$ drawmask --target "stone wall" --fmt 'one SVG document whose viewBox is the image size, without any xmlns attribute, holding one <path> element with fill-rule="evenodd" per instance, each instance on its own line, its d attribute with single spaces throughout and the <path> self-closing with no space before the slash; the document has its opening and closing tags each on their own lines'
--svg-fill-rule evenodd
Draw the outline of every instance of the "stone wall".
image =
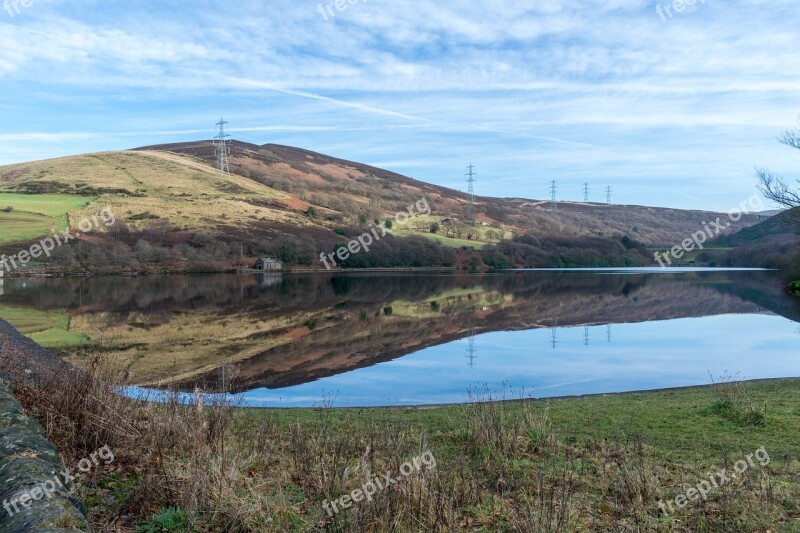
<svg viewBox="0 0 800 533">
<path fill-rule="evenodd" d="M 11 384 L 7 376 L 0 376 L 0 532 L 65 532 L 90 531 L 83 507 L 63 484 L 65 468 L 55 448 L 46 438 L 43 430 L 37 421 L 25 415 L 21 405 L 12 393 Z M 52 364 L 57 368 L 63 364 L 59 359 L 29 339 L 23 336 L 4 320 L 0 319 L 0 355 L 2 366 L 15 379 L 34 379 L 45 371 L 45 365 Z"/>
</svg>

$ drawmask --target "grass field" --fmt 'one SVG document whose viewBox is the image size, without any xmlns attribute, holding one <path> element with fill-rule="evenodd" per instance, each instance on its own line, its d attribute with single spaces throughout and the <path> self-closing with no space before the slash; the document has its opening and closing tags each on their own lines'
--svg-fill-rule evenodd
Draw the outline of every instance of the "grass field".
<svg viewBox="0 0 800 533">
<path fill-rule="evenodd" d="M 446 228 L 440 226 L 439 233 L 430 233 L 430 227 L 434 222 L 439 223 L 440 217 L 426 216 L 419 215 L 406 225 L 397 224 L 393 229 L 393 234 L 397 236 L 421 236 L 443 245 L 458 248 L 466 247 L 476 249 L 482 249 L 491 242 L 497 242 L 502 234 L 507 238 L 513 237 L 513 233 L 505 231 L 498 227 L 479 225 L 464 226 L 463 235 L 470 233 L 474 235 L 473 239 L 460 238 L 447 236 Z M 492 239 L 487 238 L 491 235 Z"/>
<path fill-rule="evenodd" d="M 26 308 L 15 307 L 0 305 L 0 316 L 9 322 L 21 332 L 40 344 L 48 348 L 83 345 L 88 341 L 84 335 L 70 331 L 70 324 L 69 317 L 65 314 L 55 311 L 44 312 Z"/>
<path fill-rule="evenodd" d="M 428 233 L 420 233 L 419 235 L 438 243 L 456 248 L 466 247 L 476 249 L 482 249 L 487 245 L 484 243 L 472 240 L 453 238 L 438 234 Z"/>
<path fill-rule="evenodd" d="M 800 379 L 745 383 L 724 380 L 713 387 L 557 400 L 482 403 L 512 395 L 478 390 L 469 405 L 431 408 L 240 410 L 233 403 L 197 400 L 188 406 L 174 398 L 158 405 L 116 397 L 99 363 L 94 378 L 60 376 L 59 396 L 48 389 L 20 393 L 29 411 L 43 416 L 48 435 L 65 458 L 79 458 L 102 442 L 109 445 L 120 460 L 111 471 L 96 472 L 80 491 L 96 530 L 113 530 L 122 514 L 129 516 L 141 531 L 251 531 L 318 532 L 385 531 L 546 532 L 577 531 L 653 532 L 800 532 Z M 341 500 L 387 474 L 395 480 L 365 499 Z M 701 498 L 688 491 L 714 474 L 718 483 Z M 658 505 L 684 494 L 689 501 L 668 514 Z M 403 475 L 402 464 L 427 456 L 427 466 Z M 339 501 L 339 513 L 329 512 L 331 501 Z M 716 474 L 725 470 L 727 481 Z"/>
<path fill-rule="evenodd" d="M 12 242 L 28 240 L 49 234 L 53 230 L 66 228 L 68 224 L 68 214 L 82 209 L 95 198 L 56 194 L 32 195 L 9 193 L 0 193 L 0 245 Z M 7 206 L 14 209 L 10 212 L 6 211 Z"/>
</svg>

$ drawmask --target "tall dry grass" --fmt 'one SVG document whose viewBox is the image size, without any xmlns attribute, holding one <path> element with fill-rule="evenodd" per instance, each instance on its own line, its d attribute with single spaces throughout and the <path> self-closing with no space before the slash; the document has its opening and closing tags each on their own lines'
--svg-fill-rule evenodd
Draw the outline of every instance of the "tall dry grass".
<svg viewBox="0 0 800 533">
<path fill-rule="evenodd" d="M 448 411 L 443 426 L 432 433 L 400 418 L 384 417 L 381 411 L 336 410 L 325 407 L 293 416 L 284 413 L 243 409 L 226 397 L 168 392 L 158 396 L 124 396 L 118 393 L 128 378 L 97 358 L 83 371 L 60 371 L 17 388 L 26 408 L 39 419 L 69 464 L 105 444 L 115 452 L 120 474 L 113 483 L 96 478 L 97 493 L 88 488 L 89 516 L 98 531 L 115 531 L 124 520 L 150 531 L 166 531 L 151 518 L 158 509 L 178 509 L 187 520 L 177 531 L 261 532 L 266 531 L 392 532 L 497 531 L 546 532 L 587 531 L 755 531 L 774 522 L 783 493 L 777 489 L 766 470 L 719 491 L 706 503 L 670 517 L 659 515 L 657 501 L 674 497 L 675 487 L 697 476 L 671 464 L 640 440 L 573 439 L 555 432 L 548 412 L 523 399 L 511 404 L 509 392 L 473 391 L 470 404 Z M 382 473 L 398 473 L 401 463 L 430 450 L 438 462 L 435 469 L 421 470 L 378 492 L 372 499 L 332 516 L 322 507 Z"/>
</svg>

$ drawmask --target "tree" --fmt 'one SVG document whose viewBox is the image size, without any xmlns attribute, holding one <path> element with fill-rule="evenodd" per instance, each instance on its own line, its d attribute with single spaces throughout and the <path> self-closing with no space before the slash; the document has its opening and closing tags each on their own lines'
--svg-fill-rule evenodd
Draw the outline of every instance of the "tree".
<svg viewBox="0 0 800 533">
<path fill-rule="evenodd" d="M 440 227 L 438 223 L 435 222 L 431 224 L 430 229 L 430 233 L 437 234 L 440 228 Z"/>
<path fill-rule="evenodd" d="M 800 206 L 800 189 L 794 189 L 781 178 L 764 168 L 757 168 L 757 175 L 759 182 L 759 189 L 766 198 L 788 209 L 792 209 Z M 793 148 L 800 150 L 800 117 L 798 117 L 798 125 L 793 129 L 787 130 L 779 137 L 779 141 L 784 144 Z M 800 179 L 796 182 L 800 185 Z"/>
</svg>

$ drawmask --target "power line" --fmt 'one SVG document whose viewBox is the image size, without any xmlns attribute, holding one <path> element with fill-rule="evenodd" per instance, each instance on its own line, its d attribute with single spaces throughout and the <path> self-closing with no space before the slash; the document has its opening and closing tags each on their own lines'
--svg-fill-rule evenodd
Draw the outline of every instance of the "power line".
<svg viewBox="0 0 800 533">
<path fill-rule="evenodd" d="M 230 135 L 225 132 L 225 129 L 228 123 L 221 117 L 220 121 L 216 124 L 217 128 L 217 134 L 214 139 L 214 143 L 217 157 L 217 167 L 218 171 L 221 176 L 227 175 L 230 173 L 228 160 L 230 151 L 229 144 Z"/>
</svg>

